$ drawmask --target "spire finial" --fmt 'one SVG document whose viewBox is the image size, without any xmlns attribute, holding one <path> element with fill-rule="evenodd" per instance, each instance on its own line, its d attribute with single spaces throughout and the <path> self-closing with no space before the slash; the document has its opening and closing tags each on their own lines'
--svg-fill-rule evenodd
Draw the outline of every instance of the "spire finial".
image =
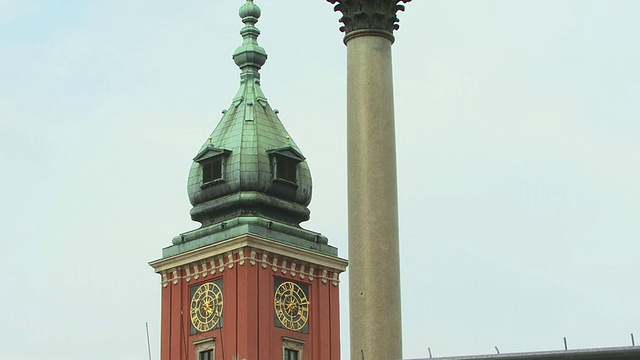
<svg viewBox="0 0 640 360">
<path fill-rule="evenodd" d="M 239 14 L 245 24 L 253 19 L 252 25 L 256 23 L 261 15 L 261 11 L 259 7 L 254 4 L 253 0 L 246 0 L 246 3 L 240 7 Z"/>
<path fill-rule="evenodd" d="M 255 26 L 261 14 L 260 8 L 254 4 L 253 0 L 246 0 L 246 3 L 239 8 L 239 15 L 245 25 L 240 32 L 243 38 L 243 44 L 237 48 L 233 55 L 234 62 L 239 66 L 242 71 L 242 80 L 246 80 L 247 76 L 252 75 L 256 78 L 260 78 L 258 71 L 266 61 L 267 55 L 264 49 L 258 45 L 257 38 L 260 34 L 260 30 Z"/>
</svg>

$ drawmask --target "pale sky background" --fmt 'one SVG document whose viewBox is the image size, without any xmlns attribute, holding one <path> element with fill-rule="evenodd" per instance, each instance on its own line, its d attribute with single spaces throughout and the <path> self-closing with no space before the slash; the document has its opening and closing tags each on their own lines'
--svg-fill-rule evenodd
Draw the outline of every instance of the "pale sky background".
<svg viewBox="0 0 640 360">
<path fill-rule="evenodd" d="M 493 353 L 496 345 L 504 352 L 562 349 L 563 335 L 571 348 L 629 346 L 631 332 L 640 340 L 640 121 L 640 0 L 549 0 L 413 0 L 402 14 L 394 52 L 402 270 L 404 357 L 440 356 Z M 186 183 L 191 160 L 230 103 L 239 85 L 239 72 L 230 55 L 241 42 L 238 10 L 242 0 L 0 0 L 0 211 L 2 282 L 0 301 L 0 359 L 125 360 L 147 359 L 145 323 L 149 321 L 153 359 L 159 359 L 160 279 L 146 263 L 157 258 L 175 235 L 197 227 L 190 219 Z M 262 10 L 260 43 L 270 56 L 262 72 L 263 90 L 310 163 L 314 181 L 313 218 L 302 226 L 323 233 L 347 258 L 346 147 L 346 51 L 332 5 L 322 0 L 255 0 Z M 342 277 L 343 359 L 348 359 L 348 275 Z"/>
</svg>

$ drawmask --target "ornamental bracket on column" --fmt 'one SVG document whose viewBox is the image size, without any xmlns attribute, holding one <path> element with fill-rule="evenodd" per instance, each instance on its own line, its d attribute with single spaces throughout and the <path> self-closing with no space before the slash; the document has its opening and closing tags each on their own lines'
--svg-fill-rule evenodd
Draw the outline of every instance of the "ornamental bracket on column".
<svg viewBox="0 0 640 360">
<path fill-rule="evenodd" d="M 375 35 L 388 38 L 392 43 L 394 40 L 393 31 L 399 29 L 397 11 L 405 11 L 405 6 L 398 3 L 407 3 L 412 0 L 326 0 L 335 5 L 334 11 L 340 11 L 343 16 L 339 21 L 344 25 L 340 27 L 340 31 L 345 33 L 344 42 L 345 44 L 353 37 L 365 35 Z"/>
</svg>

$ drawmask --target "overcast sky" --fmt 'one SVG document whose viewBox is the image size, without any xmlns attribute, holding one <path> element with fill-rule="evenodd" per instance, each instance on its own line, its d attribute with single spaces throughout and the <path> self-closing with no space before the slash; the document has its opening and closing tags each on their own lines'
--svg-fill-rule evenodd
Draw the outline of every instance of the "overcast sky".
<svg viewBox="0 0 640 360">
<path fill-rule="evenodd" d="M 413 0 L 401 17 L 394 53 L 402 271 L 404 351 L 405 358 L 436 356 L 505 352 L 561 349 L 563 335 L 571 348 L 631 345 L 630 332 L 640 339 L 640 189 L 640 48 L 640 3 L 636 0 L 597 1 L 593 0 Z M 198 226 L 190 220 L 186 183 L 191 160 L 232 100 L 239 84 L 239 71 L 230 56 L 241 41 L 237 9 L 244 1 L 176 0 L 0 0 L 0 228 L 2 235 L 3 290 L 0 299 L 0 359 L 132 360 L 147 359 L 145 322 L 149 322 L 153 359 L 159 359 L 160 279 L 146 263 L 161 257 L 161 248 L 170 245 L 173 236 Z M 346 51 L 332 5 L 323 0 L 255 0 L 262 10 L 260 43 L 270 56 L 262 72 L 263 91 L 310 163 L 314 182 L 311 220 L 302 226 L 323 233 L 347 257 L 346 150 Z M 342 358 L 348 359 L 348 274 L 342 277 Z"/>
</svg>

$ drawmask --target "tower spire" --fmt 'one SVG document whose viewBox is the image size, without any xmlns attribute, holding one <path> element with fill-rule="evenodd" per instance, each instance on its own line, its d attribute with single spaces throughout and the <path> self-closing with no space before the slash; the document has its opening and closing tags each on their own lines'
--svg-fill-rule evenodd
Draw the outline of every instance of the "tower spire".
<svg viewBox="0 0 640 360">
<path fill-rule="evenodd" d="M 244 40 L 232 55 L 241 72 L 239 89 L 214 130 L 206 139 L 193 159 L 187 183 L 191 219 L 202 224 L 199 228 L 174 236 L 172 245 L 163 249 L 162 258 L 149 263 L 162 278 L 162 360 L 172 360 L 226 358 L 250 359 L 303 358 L 310 360 L 340 359 L 339 274 L 346 270 L 347 262 L 337 256 L 337 248 L 328 244 L 328 239 L 319 233 L 305 229 L 299 224 L 309 219 L 312 190 L 312 178 L 306 159 L 261 90 L 259 71 L 266 61 L 267 54 L 257 41 L 260 32 L 255 26 L 261 14 L 260 8 L 248 0 L 238 10 L 244 26 L 240 32 Z"/>
<path fill-rule="evenodd" d="M 240 7 L 239 11 L 239 15 L 245 25 L 240 32 L 243 38 L 243 42 L 241 46 L 236 49 L 233 55 L 234 62 L 242 71 L 240 80 L 245 81 L 250 77 L 259 79 L 259 69 L 263 66 L 266 61 L 267 57 L 266 51 L 262 47 L 258 45 L 257 39 L 260 34 L 260 30 L 255 25 L 260 17 L 261 11 L 259 7 L 254 4 L 253 0 L 247 0 L 245 4 Z"/>
<path fill-rule="evenodd" d="M 261 88 L 259 71 L 266 61 L 267 54 L 257 41 L 260 31 L 255 25 L 260 18 L 261 10 L 252 0 L 247 0 L 238 11 L 244 26 L 240 31 L 244 42 L 233 52 L 233 60 L 241 70 L 240 85 L 231 105 L 223 113 L 222 119 L 198 151 L 191 166 L 187 187 L 190 202 L 193 206 L 190 213 L 192 219 L 202 224 L 201 228 L 175 237 L 173 241 L 175 247 L 165 250 L 167 255 L 193 249 L 198 246 L 224 240 L 228 231 L 245 232 L 250 228 L 261 228 L 270 231 L 270 236 L 275 240 L 336 256 L 336 249 L 328 245 L 326 237 L 300 227 L 300 223 L 309 219 L 310 212 L 308 208 L 312 194 L 312 178 L 306 159 L 280 120 L 278 114 L 270 105 Z"/>
</svg>

